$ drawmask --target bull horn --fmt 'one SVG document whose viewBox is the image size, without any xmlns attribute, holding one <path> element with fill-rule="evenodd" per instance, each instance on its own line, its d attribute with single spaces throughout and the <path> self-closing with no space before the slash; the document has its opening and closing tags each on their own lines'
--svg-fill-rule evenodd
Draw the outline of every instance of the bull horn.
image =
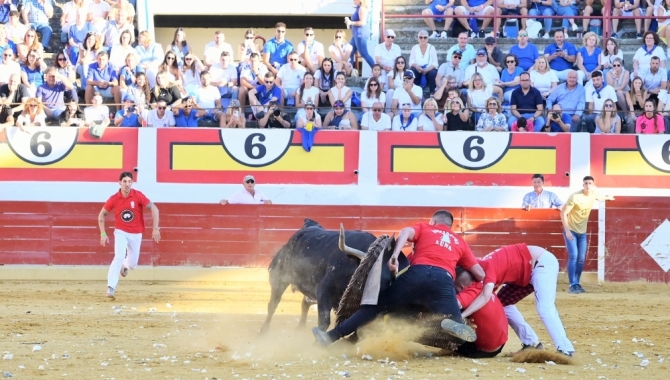
<svg viewBox="0 0 670 380">
<path fill-rule="evenodd" d="M 339 248 L 344 253 L 348 256 L 358 259 L 362 261 L 365 257 L 366 253 L 354 248 L 347 246 L 345 242 L 345 232 L 342 222 L 340 225 Z"/>
</svg>

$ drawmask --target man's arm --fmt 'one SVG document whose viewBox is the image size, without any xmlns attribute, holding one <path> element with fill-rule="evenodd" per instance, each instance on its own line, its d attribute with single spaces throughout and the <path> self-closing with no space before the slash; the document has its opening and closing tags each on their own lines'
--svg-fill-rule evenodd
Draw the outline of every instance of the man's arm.
<svg viewBox="0 0 670 380">
<path fill-rule="evenodd" d="M 160 241 L 161 237 L 160 238 L 159 217 L 159 211 L 157 207 L 152 203 L 150 202 L 147 206 L 147 208 L 151 210 L 152 217 L 153 227 L 152 237 L 157 244 Z"/>
<path fill-rule="evenodd" d="M 108 214 L 108 212 L 103 207 L 100 212 L 98 217 L 98 221 L 100 232 L 100 244 L 104 247 L 107 242 L 108 244 L 109 240 L 109 239 L 105 231 L 105 218 Z"/>
<path fill-rule="evenodd" d="M 462 314 L 463 319 L 468 317 L 479 310 L 486 305 L 486 304 L 490 299 L 492 295 L 495 284 L 491 283 L 485 284 L 481 293 L 470 305 Z"/>
<path fill-rule="evenodd" d="M 398 269 L 398 263 L 397 259 L 404 246 L 408 240 L 412 241 L 415 235 L 415 229 L 411 227 L 404 227 L 399 233 L 394 249 L 393 253 L 389 261 L 388 265 L 392 272 L 397 273 Z"/>
</svg>

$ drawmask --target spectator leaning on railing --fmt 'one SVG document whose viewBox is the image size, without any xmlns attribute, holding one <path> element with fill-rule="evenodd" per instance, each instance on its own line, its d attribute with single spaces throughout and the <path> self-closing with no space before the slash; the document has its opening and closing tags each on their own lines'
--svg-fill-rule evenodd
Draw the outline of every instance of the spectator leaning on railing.
<svg viewBox="0 0 670 380">
<path fill-rule="evenodd" d="M 534 174 L 532 177 L 532 181 L 533 191 L 528 193 L 523 198 L 521 207 L 527 211 L 531 209 L 560 209 L 563 205 L 563 203 L 557 195 L 544 189 L 544 176 L 541 174 Z"/>
</svg>

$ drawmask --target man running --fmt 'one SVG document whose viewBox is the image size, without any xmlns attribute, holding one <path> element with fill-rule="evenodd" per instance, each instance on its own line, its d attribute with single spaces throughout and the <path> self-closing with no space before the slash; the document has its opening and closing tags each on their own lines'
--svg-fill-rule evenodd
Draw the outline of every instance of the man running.
<svg viewBox="0 0 670 380">
<path fill-rule="evenodd" d="M 133 177 L 132 172 L 122 172 L 119 180 L 120 190 L 108 199 L 99 214 L 98 220 L 100 231 L 100 243 L 103 247 L 110 241 L 105 231 L 105 218 L 110 212 L 115 211 L 115 224 L 114 228 L 115 244 L 115 254 L 108 273 L 108 289 L 105 297 L 115 300 L 115 289 L 119 279 L 119 275 L 126 277 L 129 269 L 135 269 L 139 258 L 142 235 L 145 229 L 143 214 L 143 207 L 151 209 L 153 224 L 152 238 L 157 244 L 161 238 L 159 228 L 159 210 L 142 192 L 132 189 Z"/>
<path fill-rule="evenodd" d="M 319 343 L 325 346 L 356 331 L 360 327 L 372 321 L 379 313 L 388 313 L 407 305 L 420 305 L 432 312 L 444 315 L 448 318 L 442 322 L 442 328 L 458 343 L 475 341 L 476 337 L 474 330 L 465 324 L 461 316 L 454 287 L 455 267 L 459 265 L 470 271 L 477 280 L 484 279 L 484 273 L 465 241 L 450 229 L 453 223 L 453 215 L 446 210 L 438 210 L 427 223 L 419 223 L 411 227 L 403 228 L 400 232 L 388 265 L 392 272 L 398 272 L 397 259 L 407 241 L 414 242 L 414 252 L 409 258 L 410 268 L 396 280 L 393 285 L 380 294 L 377 305 L 364 305 L 349 318 L 327 333 L 316 327 L 312 330 Z"/>
</svg>

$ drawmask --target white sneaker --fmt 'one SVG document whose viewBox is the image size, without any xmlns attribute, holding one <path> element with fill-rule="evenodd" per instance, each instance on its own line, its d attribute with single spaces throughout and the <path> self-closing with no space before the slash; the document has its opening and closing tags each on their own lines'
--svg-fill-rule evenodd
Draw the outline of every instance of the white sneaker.
<svg viewBox="0 0 670 380">
<path fill-rule="evenodd" d="M 573 24 L 571 28 L 573 32 L 574 30 L 575 32 L 579 30 L 579 26 L 578 28 L 577 24 Z"/>
<path fill-rule="evenodd" d="M 446 31 L 442 31 L 440 37 L 440 38 L 445 39 L 449 38 L 448 37 L 448 35 Z"/>
<path fill-rule="evenodd" d="M 545 33 L 543 36 L 544 39 L 549 39 L 551 38 L 549 34 L 550 33 Z"/>
<path fill-rule="evenodd" d="M 439 37 L 439 33 L 438 35 L 437 31 L 433 31 L 433 33 L 428 37 L 431 39 L 435 39 Z"/>
<path fill-rule="evenodd" d="M 531 20 L 528 20 L 527 23 L 526 29 L 529 38 L 537 38 L 539 37 L 539 33 L 542 28 L 542 23 L 535 21 Z"/>
</svg>

